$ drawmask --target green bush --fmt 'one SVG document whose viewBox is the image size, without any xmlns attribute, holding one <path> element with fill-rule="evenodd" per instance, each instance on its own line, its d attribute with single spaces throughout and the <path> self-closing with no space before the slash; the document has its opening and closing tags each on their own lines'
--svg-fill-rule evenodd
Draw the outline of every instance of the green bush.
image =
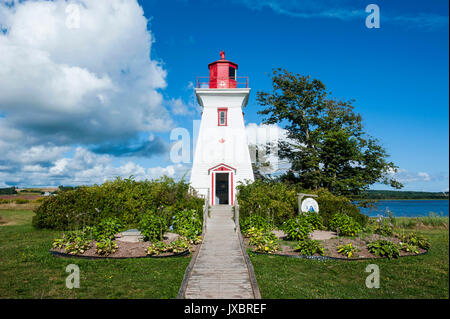
<svg viewBox="0 0 450 319">
<path fill-rule="evenodd" d="M 317 240 L 306 239 L 298 242 L 296 246 L 294 247 L 294 251 L 296 251 L 300 253 L 300 255 L 305 256 L 312 256 L 317 253 L 318 254 L 322 256 L 324 255 L 324 250 L 321 243 Z"/>
<path fill-rule="evenodd" d="M 245 218 L 252 215 L 256 215 L 260 216 L 276 227 L 280 227 L 284 221 L 295 217 L 298 213 L 298 200 L 297 193 L 301 193 L 318 194 L 317 200 L 319 204 L 319 214 L 322 218 L 322 223 L 324 227 L 328 227 L 333 215 L 337 213 L 343 213 L 355 219 L 360 225 L 365 226 L 369 218 L 360 212 L 358 207 L 351 202 L 348 198 L 341 196 L 336 196 L 324 189 L 320 189 L 317 191 L 304 190 L 297 186 L 285 184 L 281 182 L 261 180 L 256 181 L 247 185 L 242 184 L 238 185 L 238 200 L 240 208 L 240 216 L 241 220 L 245 220 Z"/>
<path fill-rule="evenodd" d="M 30 202 L 30 200 L 19 198 L 18 198 L 14 200 L 16 204 L 26 204 Z"/>
<path fill-rule="evenodd" d="M 355 236 L 362 230 L 360 225 L 351 217 L 344 214 L 339 213 L 334 215 L 329 224 L 329 229 L 332 231 L 336 231 L 339 235 L 348 236 Z"/>
<path fill-rule="evenodd" d="M 93 227 L 93 235 L 95 240 L 98 241 L 109 239 L 113 240 L 114 239 L 116 234 L 123 230 L 124 227 L 121 221 L 116 217 L 109 217 L 104 219 L 99 223 L 99 224 Z"/>
<path fill-rule="evenodd" d="M 368 244 L 367 247 L 369 252 L 377 256 L 383 257 L 387 257 L 390 259 L 394 258 L 398 258 L 400 254 L 400 246 L 391 241 L 385 240 L 377 240 Z"/>
<path fill-rule="evenodd" d="M 38 228 L 57 229 L 61 230 L 78 229 L 85 225 L 94 226 L 107 217 L 119 217 L 123 223 L 127 225 L 138 223 L 141 215 L 148 211 L 152 211 L 159 214 L 163 212 L 171 217 L 180 210 L 191 209 L 201 212 L 203 207 L 204 200 L 191 194 L 189 190 L 189 184 L 183 181 L 177 182 L 167 176 L 160 179 L 149 181 L 136 181 L 131 178 L 125 179 L 118 178 L 100 185 L 78 187 L 73 189 L 60 192 L 55 196 L 48 196 L 35 211 L 36 215 L 33 218 L 33 225 Z"/>
<path fill-rule="evenodd" d="M 144 238 L 144 240 L 153 242 L 156 241 L 160 241 L 163 239 L 163 235 L 168 228 L 167 224 L 163 217 L 154 214 L 149 212 L 149 213 L 144 214 L 139 222 L 138 227 L 141 233 Z"/>
<path fill-rule="evenodd" d="M 255 182 L 246 185 L 242 184 L 237 186 L 238 192 L 239 211 L 241 220 L 245 220 L 249 216 L 257 215 L 268 221 L 275 226 L 279 226 L 286 220 L 295 216 L 297 212 L 297 197 L 295 189 L 282 183 L 267 181 L 256 180 Z"/>
<path fill-rule="evenodd" d="M 185 237 L 189 240 L 194 240 L 202 234 L 202 215 L 198 213 L 199 212 L 193 209 L 188 210 L 183 210 L 179 211 L 173 216 L 172 221 L 172 230 L 177 233 Z"/>
<path fill-rule="evenodd" d="M 311 225 L 313 231 L 314 230 L 320 230 L 324 228 L 323 223 L 323 219 L 318 213 L 312 212 L 301 213 L 306 218 L 307 222 Z"/>
<path fill-rule="evenodd" d="M 290 219 L 285 222 L 281 225 L 281 229 L 286 233 L 288 240 L 296 240 L 294 241 L 304 240 L 308 239 L 310 233 L 312 232 L 313 228 L 309 222 L 306 216 L 301 215 L 294 218 Z"/>
<path fill-rule="evenodd" d="M 245 233 L 248 230 L 253 227 L 259 229 L 267 230 L 268 231 L 272 230 L 271 226 L 268 222 L 266 218 L 255 214 L 242 218 L 240 218 L 240 226 L 241 230 Z"/>
</svg>

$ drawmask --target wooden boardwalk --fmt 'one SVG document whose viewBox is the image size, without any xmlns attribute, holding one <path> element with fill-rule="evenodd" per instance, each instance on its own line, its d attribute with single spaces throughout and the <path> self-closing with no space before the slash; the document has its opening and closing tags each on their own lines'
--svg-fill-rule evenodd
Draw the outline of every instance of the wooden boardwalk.
<svg viewBox="0 0 450 319">
<path fill-rule="evenodd" d="M 253 299 L 255 296 L 250 279 L 246 259 L 242 250 L 238 233 L 235 230 L 235 224 L 232 218 L 233 214 L 232 207 L 224 205 L 211 207 L 210 217 L 207 220 L 205 237 L 199 251 L 188 280 L 184 297 L 191 299 Z"/>
</svg>

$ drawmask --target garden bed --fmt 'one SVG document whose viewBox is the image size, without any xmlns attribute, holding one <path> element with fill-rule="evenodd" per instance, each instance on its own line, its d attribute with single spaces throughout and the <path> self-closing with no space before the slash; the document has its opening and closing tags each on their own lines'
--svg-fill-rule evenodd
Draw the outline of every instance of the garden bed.
<svg viewBox="0 0 450 319">
<path fill-rule="evenodd" d="M 319 240 L 324 249 L 324 255 L 322 256 L 317 253 L 311 256 L 303 256 L 294 250 L 294 246 L 295 242 L 286 240 L 284 232 L 278 230 L 274 232 L 280 241 L 280 247 L 278 251 L 274 253 L 270 253 L 270 255 L 274 255 L 290 257 L 305 258 L 324 260 L 328 259 L 351 260 L 373 259 L 386 258 L 374 255 L 368 251 L 367 244 L 376 240 L 388 240 L 397 244 L 401 241 L 397 237 L 391 236 L 383 236 L 376 234 L 372 234 L 361 237 L 337 237 L 329 238 L 329 232 L 323 231 L 315 231 L 313 236 L 310 237 L 315 240 Z M 359 250 L 353 257 L 349 258 L 338 252 L 338 246 L 348 244 L 350 243 Z M 408 252 L 400 250 L 400 257 L 409 256 L 416 256 L 426 254 L 427 250 L 418 247 L 418 253 Z M 254 253 L 261 254 L 268 254 L 256 251 L 255 252 L 255 247 L 249 244 L 249 238 L 245 237 L 243 239 L 246 246 L 248 248 Z M 326 238 L 328 239 L 321 239 L 321 237 Z"/>
<path fill-rule="evenodd" d="M 118 247 L 117 247 L 116 251 L 108 255 L 99 255 L 96 251 L 96 240 L 91 241 L 90 248 L 82 253 L 74 254 L 70 254 L 66 252 L 65 248 L 53 248 L 49 250 L 55 257 L 77 257 L 89 259 L 103 259 L 107 258 L 114 259 L 137 258 L 159 258 L 183 256 L 195 251 L 198 245 L 195 244 L 189 245 L 189 248 L 181 252 L 166 252 L 155 255 L 151 255 L 147 254 L 147 249 L 152 243 L 148 241 L 130 242 L 121 240 L 120 234 L 115 241 Z M 163 243 L 168 244 L 180 237 L 178 234 L 170 233 L 165 233 Z"/>
</svg>

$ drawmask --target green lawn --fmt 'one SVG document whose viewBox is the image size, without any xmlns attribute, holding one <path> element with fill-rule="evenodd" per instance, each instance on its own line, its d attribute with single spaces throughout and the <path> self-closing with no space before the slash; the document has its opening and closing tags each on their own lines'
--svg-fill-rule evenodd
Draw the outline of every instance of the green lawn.
<svg viewBox="0 0 450 319">
<path fill-rule="evenodd" d="M 7 226 L 0 226 L 0 298 L 166 298 L 175 298 L 184 275 L 185 270 L 190 261 L 190 257 L 181 257 L 154 259 L 102 260 L 85 260 L 73 258 L 55 258 L 49 252 L 53 239 L 62 233 L 57 231 L 37 230 L 31 226 L 31 218 L 33 214 L 31 211 L 10 211 L 0 210 L 0 215 L 2 219 L 13 223 Z M 66 289 L 65 281 L 68 274 L 65 270 L 68 264 L 77 264 L 80 268 L 80 289 Z"/>
<path fill-rule="evenodd" d="M 421 256 L 405 257 L 394 260 L 381 259 L 360 261 L 320 261 L 290 258 L 275 256 L 250 254 L 262 297 L 267 298 L 361 298 L 449 298 L 449 230 L 435 229 L 435 230 L 420 231 L 432 240 L 432 249 L 426 254 Z M 380 289 L 368 289 L 365 284 L 366 277 L 370 274 L 365 272 L 366 266 L 370 264 L 377 264 L 380 269 Z"/>
</svg>

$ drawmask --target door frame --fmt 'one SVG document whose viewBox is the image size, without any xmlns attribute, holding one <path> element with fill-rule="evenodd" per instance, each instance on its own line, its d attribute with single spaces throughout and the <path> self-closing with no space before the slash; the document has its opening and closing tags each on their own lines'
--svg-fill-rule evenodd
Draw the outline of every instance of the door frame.
<svg viewBox="0 0 450 319">
<path fill-rule="evenodd" d="M 210 205 L 215 206 L 215 198 L 216 186 L 215 188 L 216 174 L 219 173 L 225 173 L 229 174 L 228 179 L 228 201 L 229 205 L 234 205 L 234 176 L 236 172 L 236 169 L 226 164 L 223 163 L 212 167 L 208 170 L 208 174 L 211 175 L 210 184 L 211 195 L 210 198 Z"/>
</svg>

